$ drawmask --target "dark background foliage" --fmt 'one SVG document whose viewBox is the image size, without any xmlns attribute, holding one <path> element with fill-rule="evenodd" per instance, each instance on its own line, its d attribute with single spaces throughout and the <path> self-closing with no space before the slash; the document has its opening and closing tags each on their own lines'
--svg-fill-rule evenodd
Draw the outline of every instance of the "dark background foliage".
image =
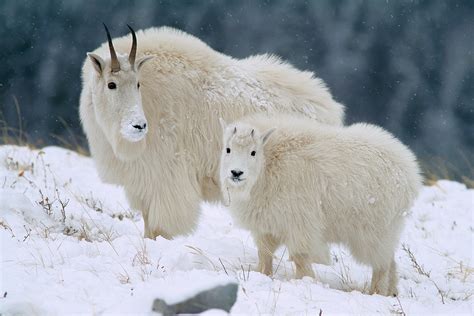
<svg viewBox="0 0 474 316">
<path fill-rule="evenodd" d="M 198 37 L 215 49 L 235 57 L 240 57 L 267 52 L 279 55 L 299 68 L 313 71 L 327 83 L 336 99 L 347 106 L 347 123 L 365 121 L 382 125 L 411 146 L 422 160 L 432 162 L 439 158 L 447 168 L 466 174 L 473 171 L 470 161 L 474 152 L 474 0 L 393 1 L 364 0 L 276 1 L 148 1 L 46 1 L 2 0 L 0 5 L 0 110 L 7 126 L 19 127 L 16 103 L 21 107 L 22 129 L 27 131 L 31 141 L 57 145 L 63 139 L 85 144 L 78 116 L 78 105 L 81 86 L 80 71 L 86 52 L 91 51 L 105 40 L 101 22 L 108 24 L 114 36 L 127 34 L 126 22 L 136 29 L 166 25 L 181 29 Z"/>
</svg>

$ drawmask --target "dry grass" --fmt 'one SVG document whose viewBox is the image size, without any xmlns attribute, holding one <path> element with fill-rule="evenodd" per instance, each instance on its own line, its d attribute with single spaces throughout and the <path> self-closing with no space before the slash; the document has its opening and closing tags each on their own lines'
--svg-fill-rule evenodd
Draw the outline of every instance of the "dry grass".
<svg viewBox="0 0 474 316">
<path fill-rule="evenodd" d="M 401 302 L 398 296 L 395 296 L 396 300 L 397 300 L 397 304 L 391 309 L 390 310 L 391 314 L 406 316 L 406 314 L 404 310 Z"/>
<path fill-rule="evenodd" d="M 411 261 L 412 265 L 420 275 L 425 276 L 436 288 L 440 296 L 442 303 L 445 304 L 446 293 L 442 290 L 440 288 L 436 282 L 431 278 L 430 273 L 425 270 L 423 266 L 419 264 L 413 253 L 410 249 L 407 244 L 402 244 L 402 248 L 407 254 Z"/>
<path fill-rule="evenodd" d="M 427 159 L 421 160 L 420 163 L 423 172 L 425 184 L 429 186 L 435 185 L 438 181 L 443 179 L 456 181 L 464 183 L 468 188 L 474 188 L 474 165 L 470 162 L 474 161 L 474 156 L 467 154 L 463 152 L 458 153 L 462 159 L 467 167 L 467 173 L 464 174 L 460 169 L 448 161 L 439 157 L 434 157 Z"/>
<path fill-rule="evenodd" d="M 15 236 L 11 228 L 7 222 L 5 221 L 7 220 L 0 219 L 0 227 L 8 231 L 9 231 L 13 238 L 14 236 L 15 238 Z"/>
<path fill-rule="evenodd" d="M 218 267 L 208 255 L 201 249 L 197 247 L 189 245 L 185 245 L 195 257 L 196 259 L 197 260 L 193 262 L 196 264 L 205 266 L 208 265 L 215 271 L 219 271 Z"/>
<path fill-rule="evenodd" d="M 0 136 L 3 144 L 13 144 L 22 146 L 30 143 L 29 138 L 27 134 L 23 132 L 23 126 L 21 118 L 21 109 L 18 102 L 17 98 L 13 97 L 18 119 L 18 128 L 14 128 L 8 125 L 4 117 L 3 112 L 0 111 Z"/>
<path fill-rule="evenodd" d="M 129 209 L 124 209 L 113 212 L 107 209 L 107 214 L 102 202 L 91 193 L 87 196 L 80 196 L 71 191 L 68 186 L 69 182 L 62 184 L 58 184 L 57 176 L 48 163 L 46 163 L 43 156 L 45 152 L 39 151 L 37 155 L 25 164 L 9 156 L 5 157 L 5 164 L 8 170 L 19 172 L 16 179 L 10 183 L 9 187 L 13 188 L 24 180 L 29 186 L 28 190 L 36 191 L 38 196 L 36 202 L 51 219 L 60 225 L 62 233 L 67 236 L 74 236 L 81 240 L 91 242 L 95 240 L 110 242 L 117 235 L 110 229 L 99 225 L 93 221 L 88 211 L 90 209 L 99 213 L 105 213 L 109 216 L 121 220 L 128 219 L 132 220 L 136 217 L 136 213 Z M 73 220 L 72 215 L 68 214 L 68 206 L 71 199 L 64 197 L 68 195 L 81 205 L 89 220 L 82 219 L 73 226 L 67 219 Z M 48 238 L 50 228 L 45 228 L 42 234 Z M 37 179 L 33 180 L 29 176 L 36 173 Z M 5 178 L 2 188 L 8 185 Z"/>
<path fill-rule="evenodd" d="M 447 275 L 454 277 L 458 279 L 462 282 L 465 283 L 474 276 L 474 268 L 468 265 L 467 265 L 461 261 L 456 261 L 456 265 L 452 268 L 450 270 Z"/>
<path fill-rule="evenodd" d="M 147 249 L 146 244 L 144 239 L 142 239 L 139 246 L 134 248 L 136 248 L 136 253 L 132 260 L 132 266 L 137 267 L 139 267 L 138 268 L 140 272 L 141 280 L 144 281 L 148 280 L 151 276 L 153 272 L 152 267 L 152 261 L 149 256 L 149 253 Z"/>
<path fill-rule="evenodd" d="M 272 295 L 272 302 L 270 312 L 271 315 L 275 315 L 278 314 L 277 304 L 279 300 L 281 292 L 282 283 L 280 282 L 278 282 L 278 289 L 275 289 L 275 287 L 272 287 L 271 291 Z"/>
<path fill-rule="evenodd" d="M 34 138 L 26 131 L 26 127 L 21 117 L 21 107 L 15 96 L 13 97 L 17 115 L 17 127 L 14 127 L 10 124 L 8 124 L 2 111 L 0 111 L 0 143 L 5 144 L 23 146 L 36 149 L 52 144 L 56 144 L 85 156 L 89 156 L 89 150 L 82 144 L 86 144 L 85 137 L 78 137 L 69 124 L 61 117 L 56 118 L 63 126 L 66 131 L 65 136 L 63 136 L 51 133 L 47 136 L 51 139 L 46 140 Z"/>
<path fill-rule="evenodd" d="M 346 252 L 340 249 L 339 249 L 338 253 L 333 252 L 332 257 L 335 263 L 332 269 L 339 280 L 339 289 L 346 292 L 359 291 L 363 293 L 369 293 L 369 281 L 365 280 L 362 284 L 358 284 L 352 277 L 353 273 L 350 269 L 350 264 L 346 263 L 344 258 L 348 256 Z"/>
</svg>

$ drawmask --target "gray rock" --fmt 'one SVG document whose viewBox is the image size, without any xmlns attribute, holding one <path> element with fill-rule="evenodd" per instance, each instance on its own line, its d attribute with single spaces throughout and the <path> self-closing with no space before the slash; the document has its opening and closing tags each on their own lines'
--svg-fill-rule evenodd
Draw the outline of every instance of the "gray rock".
<svg viewBox="0 0 474 316">
<path fill-rule="evenodd" d="M 165 316 L 169 316 L 179 314 L 195 314 L 203 312 L 210 309 L 221 309 L 229 313 L 237 298 L 238 283 L 230 283 L 223 286 L 217 286 L 211 289 L 203 291 L 194 296 L 184 301 L 169 305 L 163 300 L 158 298 L 154 300 L 152 308 L 154 312 L 162 313 Z"/>
</svg>

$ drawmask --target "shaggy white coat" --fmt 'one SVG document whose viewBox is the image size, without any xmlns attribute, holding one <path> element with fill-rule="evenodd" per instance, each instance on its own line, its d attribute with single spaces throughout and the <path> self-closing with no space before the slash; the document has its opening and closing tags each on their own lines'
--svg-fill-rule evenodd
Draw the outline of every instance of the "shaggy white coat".
<svg viewBox="0 0 474 316">
<path fill-rule="evenodd" d="M 418 193 L 422 181 L 416 159 L 410 150 L 390 134 L 379 127 L 367 124 L 357 124 L 346 127 L 326 126 L 304 118 L 280 114 L 269 116 L 259 114 L 250 116 L 226 127 L 223 140 L 224 146 L 221 157 L 221 181 L 224 198 L 237 222 L 252 233 L 258 247 L 259 259 L 259 271 L 266 274 L 272 274 L 272 256 L 277 247 L 282 244 L 286 245 L 295 264 L 297 277 L 314 276 L 310 261 L 315 259 L 322 263 L 329 261 L 328 243 L 340 243 L 346 245 L 357 260 L 373 268 L 371 292 L 386 295 L 396 294 L 398 280 L 394 255 L 404 223 L 404 219 Z M 232 170 L 242 174 L 236 179 L 232 174 Z"/>
<path fill-rule="evenodd" d="M 111 74 L 109 52 L 106 42 L 96 49 L 84 63 L 82 76 L 83 82 L 80 105 L 80 114 L 91 152 L 101 178 L 105 181 L 123 186 L 132 207 L 142 211 L 145 222 L 145 236 L 152 238 L 161 235 L 167 238 L 192 232 L 197 222 L 200 200 L 220 200 L 218 164 L 221 142 L 218 118 L 233 120 L 253 112 L 287 112 L 300 113 L 317 121 L 333 125 L 343 125 L 344 107 L 334 100 L 322 80 L 315 78 L 311 72 L 300 71 L 272 56 L 264 55 L 254 56 L 240 60 L 218 53 L 193 36 L 170 28 L 153 28 L 137 32 L 138 45 L 137 60 L 143 60 L 143 56 L 152 56 L 137 73 L 126 63 L 131 44 L 131 36 L 113 39 L 122 70 Z M 147 122 L 147 129 L 137 136 L 127 134 L 127 129 L 134 124 L 133 119 L 142 124 Z M 109 80 L 118 81 L 115 93 L 106 89 Z M 141 96 L 136 90 L 139 81 Z M 129 121 L 127 115 L 133 116 Z"/>
</svg>

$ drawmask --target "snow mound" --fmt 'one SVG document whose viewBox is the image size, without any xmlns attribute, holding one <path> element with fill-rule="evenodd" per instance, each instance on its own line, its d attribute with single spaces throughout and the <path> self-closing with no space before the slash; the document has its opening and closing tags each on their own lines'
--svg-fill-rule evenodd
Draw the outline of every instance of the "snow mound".
<svg viewBox="0 0 474 316">
<path fill-rule="evenodd" d="M 257 251 L 249 232 L 236 228 L 224 206 L 202 203 L 200 224 L 193 235 L 172 240 L 143 238 L 143 219 L 137 211 L 130 209 L 122 189 L 101 182 L 91 159 L 57 147 L 47 147 L 40 150 L 31 150 L 25 147 L 0 146 L 0 235 L 1 241 L 0 314 L 19 314 L 123 313 L 150 314 L 153 299 L 161 298 L 171 303 L 191 296 L 198 291 L 235 281 L 240 284 L 238 299 L 232 310 L 234 314 L 283 314 L 302 313 L 309 314 L 354 313 L 358 314 L 383 313 L 429 314 L 433 313 L 472 314 L 472 296 L 474 292 L 474 273 L 472 256 L 474 191 L 458 183 L 443 180 L 431 187 L 425 187 L 410 213 L 396 258 L 399 264 L 399 298 L 366 295 L 371 275 L 369 268 L 358 265 L 344 247 L 332 247 L 332 266 L 313 264 L 318 279 L 293 280 L 294 270 L 285 248 L 278 249 L 274 261 L 275 276 L 271 278 L 256 272 Z M 205 314 L 223 314 L 214 310 Z"/>
</svg>

